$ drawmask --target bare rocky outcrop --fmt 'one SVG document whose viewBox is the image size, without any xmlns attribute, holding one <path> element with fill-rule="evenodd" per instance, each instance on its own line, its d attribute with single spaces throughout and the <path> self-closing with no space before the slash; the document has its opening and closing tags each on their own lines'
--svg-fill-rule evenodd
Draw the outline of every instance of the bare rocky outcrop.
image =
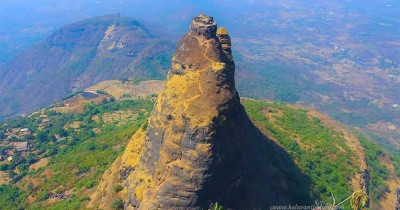
<svg viewBox="0 0 400 210">
<path fill-rule="evenodd" d="M 217 202 L 229 209 L 257 209 L 266 208 L 273 204 L 281 204 L 306 202 L 307 195 L 300 195 L 295 198 L 289 196 L 296 193 L 287 193 L 303 189 L 309 183 L 300 181 L 301 173 L 297 174 L 292 183 L 275 169 L 269 157 L 276 153 L 275 164 L 286 167 L 291 172 L 298 170 L 285 151 L 266 138 L 252 123 L 247 116 L 235 87 L 234 76 L 235 67 L 232 55 L 230 38 L 226 29 L 218 29 L 212 17 L 201 14 L 192 20 L 189 31 L 180 42 L 172 60 L 172 67 L 167 76 L 166 89 L 159 97 L 147 125 L 137 132 L 132 138 L 123 154 L 104 175 L 98 188 L 92 196 L 91 207 L 109 208 L 112 199 L 118 196 L 125 200 L 125 209 L 205 209 L 212 203 Z M 113 192 L 112 187 L 119 183 L 125 187 L 120 193 Z"/>
<path fill-rule="evenodd" d="M 369 200 L 370 192 L 369 188 L 370 178 L 370 174 L 368 170 L 366 169 L 365 169 L 362 174 L 362 178 L 361 182 L 362 181 L 360 185 L 361 190 L 363 190 L 366 194 L 368 197 L 367 201 L 365 205 L 365 207 L 370 207 L 370 198 Z"/>
</svg>

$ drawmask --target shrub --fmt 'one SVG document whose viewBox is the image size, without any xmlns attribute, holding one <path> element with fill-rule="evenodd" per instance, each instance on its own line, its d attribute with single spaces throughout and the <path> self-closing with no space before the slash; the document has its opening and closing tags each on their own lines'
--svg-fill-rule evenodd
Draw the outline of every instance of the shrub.
<svg viewBox="0 0 400 210">
<path fill-rule="evenodd" d="M 211 205 L 209 209 L 210 210 L 224 210 L 223 206 L 219 205 L 217 201 L 216 203 L 212 204 Z"/>
<path fill-rule="evenodd" d="M 96 93 L 106 95 L 110 95 L 105 91 L 101 90 L 97 90 Z"/>
<path fill-rule="evenodd" d="M 36 199 L 39 201 L 44 201 L 49 198 L 50 194 L 48 191 L 43 191 L 38 194 Z"/>
<path fill-rule="evenodd" d="M 84 196 L 80 198 L 80 201 L 90 201 L 91 200 L 89 196 L 88 195 L 84 195 Z"/>
<path fill-rule="evenodd" d="M 131 94 L 123 94 L 123 96 L 121 97 L 126 98 L 131 98 Z"/>
<path fill-rule="evenodd" d="M 96 182 L 93 180 L 89 180 L 89 181 L 85 183 L 85 186 L 88 190 L 89 189 L 95 186 Z"/>
<path fill-rule="evenodd" d="M 36 140 L 40 142 L 46 142 L 50 141 L 50 138 L 48 132 L 42 131 L 43 132 L 39 132 L 36 136 Z"/>
<path fill-rule="evenodd" d="M 159 95 L 155 93 L 154 94 L 150 94 L 149 97 L 157 97 Z"/>
<path fill-rule="evenodd" d="M 8 168 L 8 164 L 1 164 L 0 167 L 0 171 L 6 171 Z"/>
<path fill-rule="evenodd" d="M 119 185 L 115 185 L 114 188 L 115 193 L 116 192 L 120 192 L 123 188 L 123 186 L 118 184 Z"/>
<path fill-rule="evenodd" d="M 147 129 L 148 125 L 148 121 L 147 120 L 143 123 L 142 130 L 145 131 Z"/>
<path fill-rule="evenodd" d="M 112 201 L 111 206 L 112 209 L 122 209 L 124 208 L 123 201 L 122 199 L 118 197 L 119 198 L 116 198 Z"/>
<path fill-rule="evenodd" d="M 8 172 L 8 176 L 11 178 L 13 178 L 17 176 L 17 172 L 16 174 L 13 170 L 9 170 Z"/>
</svg>

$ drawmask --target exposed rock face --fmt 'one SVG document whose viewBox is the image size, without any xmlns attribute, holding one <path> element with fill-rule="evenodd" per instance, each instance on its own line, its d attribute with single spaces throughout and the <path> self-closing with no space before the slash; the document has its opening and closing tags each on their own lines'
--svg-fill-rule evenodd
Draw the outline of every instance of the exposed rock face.
<svg viewBox="0 0 400 210">
<path fill-rule="evenodd" d="M 370 195 L 369 185 L 370 179 L 370 174 L 368 170 L 366 168 L 362 174 L 362 180 L 365 181 L 361 184 L 361 188 L 369 197 Z M 370 205 L 370 200 L 368 197 L 367 203 L 366 201 L 365 207 L 369 207 Z"/>
<path fill-rule="evenodd" d="M 167 76 L 166 89 L 159 97 L 147 127 L 137 132 L 128 145 L 122 157 L 116 161 L 110 170 L 106 172 L 97 191 L 92 197 L 92 206 L 100 205 L 104 209 L 115 194 L 110 187 L 120 181 L 125 187 L 124 191 L 117 195 L 125 198 L 125 208 L 144 209 L 203 209 L 213 202 L 220 202 L 225 208 L 242 209 L 264 208 L 270 204 L 289 203 L 293 201 L 284 191 L 293 190 L 285 183 L 271 173 L 268 152 L 275 153 L 281 152 L 278 148 L 268 145 L 269 141 L 254 127 L 245 112 L 235 87 L 234 76 L 235 67 L 231 52 L 230 38 L 225 28 L 217 30 L 217 26 L 212 17 L 201 15 L 193 19 L 189 31 L 180 42 L 172 60 L 172 67 Z M 278 154 L 283 159 L 286 154 Z M 290 165 L 282 159 L 282 164 Z"/>
</svg>

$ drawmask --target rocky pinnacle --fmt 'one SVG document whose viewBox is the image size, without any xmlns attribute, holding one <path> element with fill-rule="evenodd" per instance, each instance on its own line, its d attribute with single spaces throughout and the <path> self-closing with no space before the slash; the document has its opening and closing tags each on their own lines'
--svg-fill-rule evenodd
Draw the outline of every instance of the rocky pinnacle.
<svg viewBox="0 0 400 210">
<path fill-rule="evenodd" d="M 268 167 L 266 139 L 252 124 L 245 112 L 235 87 L 234 75 L 235 67 L 231 51 L 231 41 L 226 29 L 218 27 L 212 17 L 201 14 L 192 20 L 189 31 L 180 41 L 172 59 L 171 69 L 168 74 L 164 92 L 159 96 L 148 123 L 132 137 L 124 153 L 104 175 L 99 187 L 92 197 L 91 205 L 107 208 L 113 197 L 120 196 L 124 201 L 126 209 L 205 209 L 212 203 L 219 202 L 227 208 L 241 209 L 266 207 L 272 199 L 289 200 L 277 187 L 279 180 L 272 180 Z M 125 189 L 117 195 L 111 188 L 119 182 Z"/>
<path fill-rule="evenodd" d="M 225 142 L 235 140 L 232 131 L 222 130 L 227 122 L 239 120 L 243 114 L 238 95 L 234 85 L 234 64 L 229 50 L 223 50 L 221 41 L 217 35 L 217 26 L 212 17 L 201 15 L 193 19 L 189 31 L 180 42 L 172 60 L 172 66 L 167 78 L 166 89 L 159 98 L 145 134 L 145 148 L 141 156 L 141 163 L 144 167 L 144 171 L 152 180 L 140 182 L 132 172 L 131 189 L 143 188 L 145 189 L 140 196 L 133 192 L 130 201 L 132 206 L 142 209 L 158 208 L 163 209 L 189 208 L 200 208 L 208 201 L 202 199 L 209 196 L 208 188 L 213 188 L 207 183 L 215 182 L 223 185 L 222 180 L 228 178 L 228 175 L 216 174 L 213 165 L 228 164 L 232 166 L 238 162 L 232 162 L 236 157 L 229 157 L 230 164 L 226 162 L 225 150 L 233 153 L 239 142 Z M 226 33 L 224 37 L 225 48 L 231 48 L 225 43 L 230 43 L 229 37 Z M 129 162 L 129 156 L 125 162 Z"/>
</svg>

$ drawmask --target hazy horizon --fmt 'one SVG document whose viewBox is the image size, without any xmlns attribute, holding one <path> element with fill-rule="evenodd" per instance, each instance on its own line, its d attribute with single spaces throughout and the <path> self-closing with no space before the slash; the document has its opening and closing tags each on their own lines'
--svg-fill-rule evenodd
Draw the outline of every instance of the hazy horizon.
<svg viewBox="0 0 400 210">
<path fill-rule="evenodd" d="M 23 50 L 31 46 L 62 26 L 81 20 L 103 15 L 117 13 L 143 21 L 161 25 L 173 33 L 182 34 L 187 30 L 187 26 L 192 17 L 202 12 L 213 15 L 221 26 L 227 26 L 232 35 L 240 37 L 246 36 L 263 37 L 266 32 L 275 30 L 273 18 L 282 23 L 302 21 L 306 18 L 320 19 L 325 17 L 325 13 L 337 15 L 346 14 L 365 19 L 365 24 L 375 25 L 381 22 L 395 23 L 396 15 L 400 10 L 400 3 L 393 1 L 326 1 L 322 2 L 314 1 L 262 1 L 256 0 L 243 2 L 234 0 L 220 1 L 213 0 L 199 1 L 192 0 L 183 2 L 176 0 L 166 2 L 153 0 L 147 1 L 113 1 L 107 0 L 99 1 L 87 0 L 81 1 L 75 0 L 67 2 L 63 1 L 35 0 L 28 2 L 20 0 L 8 1 L 3 0 L 0 5 L 0 45 L 3 49 L 3 53 L 0 53 L 0 64 L 6 62 Z M 333 21 L 331 25 L 340 27 L 339 22 Z M 313 9 L 314 13 L 304 12 L 309 9 Z M 283 17 L 294 13 L 293 17 Z M 251 33 L 246 34 L 250 29 Z M 309 17 L 304 17 L 305 13 Z M 386 24 L 386 28 L 391 26 Z"/>
</svg>

